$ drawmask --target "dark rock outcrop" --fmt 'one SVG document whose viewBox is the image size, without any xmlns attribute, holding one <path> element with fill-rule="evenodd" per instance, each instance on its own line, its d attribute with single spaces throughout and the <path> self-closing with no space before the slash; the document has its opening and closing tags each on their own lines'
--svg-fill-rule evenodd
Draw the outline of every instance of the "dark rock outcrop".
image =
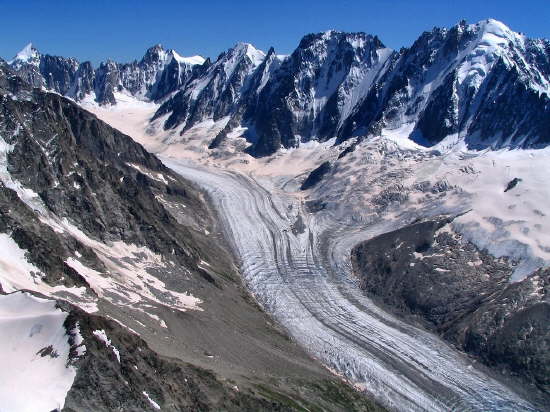
<svg viewBox="0 0 550 412">
<path fill-rule="evenodd" d="M 310 173 L 301 185 L 300 190 L 307 190 L 317 185 L 323 178 L 331 169 L 331 165 L 329 161 L 324 162 Z"/>
<path fill-rule="evenodd" d="M 520 377 L 525 381 L 535 385 L 548 395 L 550 391 L 549 345 L 550 341 L 550 270 L 539 270 L 519 282 L 508 283 L 514 267 L 513 263 L 504 258 L 497 259 L 480 250 L 449 229 L 450 217 L 415 223 L 398 230 L 381 235 L 356 246 L 352 253 L 353 268 L 360 280 L 360 287 L 377 300 L 403 316 L 414 320 L 435 331 L 465 351 L 479 358 L 486 364 Z"/>
<path fill-rule="evenodd" d="M 509 182 L 504 190 L 504 192 L 508 192 L 509 191 L 518 185 L 519 181 L 520 183 L 522 179 L 518 178 L 514 178 Z"/>
</svg>

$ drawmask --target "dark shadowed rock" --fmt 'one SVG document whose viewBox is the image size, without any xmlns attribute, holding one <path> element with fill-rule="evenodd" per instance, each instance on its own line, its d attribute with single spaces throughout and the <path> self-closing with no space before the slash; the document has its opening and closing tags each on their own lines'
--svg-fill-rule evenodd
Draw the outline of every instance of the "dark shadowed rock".
<svg viewBox="0 0 550 412">
<path fill-rule="evenodd" d="M 313 187 L 318 184 L 327 173 L 331 170 L 331 166 L 330 162 L 326 161 L 319 166 L 311 172 L 301 185 L 300 190 L 307 190 Z"/>
<path fill-rule="evenodd" d="M 517 186 L 520 181 L 521 183 L 522 179 L 520 178 L 514 178 L 509 182 L 504 190 L 504 192 L 507 192 Z"/>
</svg>

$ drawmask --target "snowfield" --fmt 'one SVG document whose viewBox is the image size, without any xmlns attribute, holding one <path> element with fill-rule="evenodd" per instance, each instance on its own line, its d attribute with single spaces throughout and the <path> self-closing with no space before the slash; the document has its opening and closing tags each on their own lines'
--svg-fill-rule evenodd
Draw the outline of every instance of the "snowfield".
<svg viewBox="0 0 550 412">
<path fill-rule="evenodd" d="M 333 212 L 342 217 L 352 209 L 354 218 L 368 223 L 372 210 L 364 205 L 370 205 L 371 200 L 392 185 L 402 185 L 401 192 L 408 197 L 406 201 L 389 208 L 388 219 L 408 214 L 428 217 L 434 213 L 433 207 L 442 213 L 465 213 L 453 221 L 453 228 L 481 249 L 486 249 L 496 257 L 507 256 L 516 261 L 517 265 L 511 281 L 519 281 L 538 268 L 550 266 L 550 186 L 546 184 L 550 162 L 550 149 L 528 150 L 469 151 L 459 142 L 444 142 L 430 149 L 423 148 L 406 138 L 406 127 L 392 132 L 384 130 L 384 137 L 372 140 L 358 146 L 357 150 L 339 162 L 333 174 L 315 190 L 312 197 L 322 198 L 326 201 L 332 200 Z M 423 184 L 439 187 L 443 195 L 421 193 L 417 188 Z M 515 178 L 521 179 L 515 187 L 506 192 L 507 185 Z"/>
<path fill-rule="evenodd" d="M 37 298 L 27 293 L 17 292 L 9 295 L 0 296 L 0 362 L 2 366 L 0 370 L 0 410 L 8 412 L 26 412 L 49 411 L 63 408 L 66 395 L 73 383 L 77 371 L 70 365 L 68 336 L 63 325 L 68 314 L 55 307 L 55 301 Z"/>
</svg>

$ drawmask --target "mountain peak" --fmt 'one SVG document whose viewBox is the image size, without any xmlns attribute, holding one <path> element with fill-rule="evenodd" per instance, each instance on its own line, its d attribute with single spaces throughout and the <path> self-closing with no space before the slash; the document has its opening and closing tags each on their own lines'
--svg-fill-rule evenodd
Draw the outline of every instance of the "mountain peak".
<svg viewBox="0 0 550 412">
<path fill-rule="evenodd" d="M 244 42 L 238 42 L 230 51 L 231 54 L 236 54 L 244 56 L 245 55 L 251 60 L 254 66 L 258 66 L 264 59 L 266 54 L 262 51 L 255 48 L 252 44 Z"/>
<path fill-rule="evenodd" d="M 17 62 L 25 63 L 29 63 L 34 62 L 39 55 L 38 51 L 33 45 L 30 41 L 22 50 L 17 53 L 13 60 L 9 62 L 11 64 Z"/>
<path fill-rule="evenodd" d="M 507 25 L 500 21 L 492 18 L 489 18 L 476 23 L 480 26 L 484 27 L 489 31 L 493 30 L 504 31 L 511 31 L 511 30 Z"/>
<path fill-rule="evenodd" d="M 487 19 L 474 24 L 474 30 L 479 32 L 484 39 L 489 41 L 493 38 L 492 40 L 504 39 L 513 41 L 517 39 L 521 36 L 512 30 L 506 25 L 498 20 L 492 19 Z M 502 41 L 498 41 L 498 43 L 502 43 Z"/>
<path fill-rule="evenodd" d="M 254 48 L 254 47 L 251 43 L 239 41 L 240 42 L 237 42 L 233 48 L 233 49 L 238 50 L 247 50 L 249 47 Z"/>
<path fill-rule="evenodd" d="M 362 47 L 367 43 L 373 43 L 376 48 L 385 48 L 385 47 L 378 37 L 364 32 L 344 32 L 332 29 L 324 32 L 315 33 L 311 33 L 304 36 L 299 43 L 298 48 L 303 50 L 312 47 L 316 47 L 320 44 L 327 44 L 333 42 L 343 42 L 348 43 L 352 48 Z"/>
<path fill-rule="evenodd" d="M 329 29 L 322 33 L 322 38 L 324 39 L 328 39 L 334 35 L 337 31 L 333 29 Z"/>
<path fill-rule="evenodd" d="M 147 50 L 142 60 L 142 62 L 150 63 L 163 61 L 166 59 L 167 53 L 164 49 L 162 45 L 159 43 L 151 47 L 147 49 Z"/>
<path fill-rule="evenodd" d="M 232 50 L 240 52 L 245 52 L 245 53 L 257 51 L 257 50 L 251 43 L 243 42 L 237 42 L 233 48 L 232 49 Z"/>
</svg>

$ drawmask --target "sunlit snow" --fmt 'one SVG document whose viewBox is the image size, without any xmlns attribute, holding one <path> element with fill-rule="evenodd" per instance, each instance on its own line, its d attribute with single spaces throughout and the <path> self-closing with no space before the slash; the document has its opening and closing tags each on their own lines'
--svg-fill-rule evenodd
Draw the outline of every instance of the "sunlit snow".
<svg viewBox="0 0 550 412">
<path fill-rule="evenodd" d="M 55 307 L 55 301 L 37 298 L 27 293 L 18 292 L 0 297 L 0 410 L 8 412 L 26 412 L 49 411 L 62 408 L 67 394 L 76 376 L 76 371 L 72 366 L 68 366 L 70 347 L 63 324 L 68 315 Z"/>
</svg>

